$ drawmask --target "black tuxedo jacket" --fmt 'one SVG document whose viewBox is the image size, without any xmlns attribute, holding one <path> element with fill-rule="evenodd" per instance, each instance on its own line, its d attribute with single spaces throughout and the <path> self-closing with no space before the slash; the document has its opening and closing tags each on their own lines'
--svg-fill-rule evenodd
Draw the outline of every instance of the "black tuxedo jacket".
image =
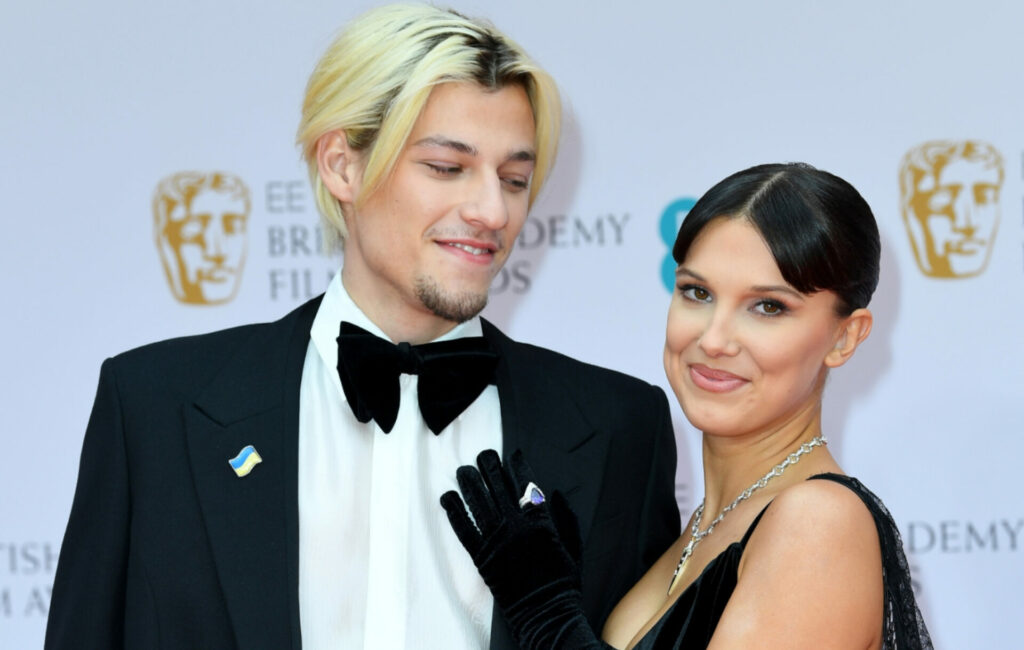
<svg viewBox="0 0 1024 650">
<path fill-rule="evenodd" d="M 85 437 L 76 492 L 55 576 L 45 648 L 300 649 L 301 643 L 298 603 L 298 435 L 299 389 L 311 324 L 320 301 L 316 298 L 274 323 L 245 326 L 205 335 L 155 343 L 106 360 L 101 371 L 98 392 Z M 497 380 L 503 427 L 503 455 L 520 447 L 544 490 L 562 489 L 578 516 L 585 545 L 583 565 L 585 611 L 599 627 L 616 602 L 680 533 L 673 491 L 676 453 L 665 396 L 660 389 L 621 374 L 580 363 L 550 351 L 512 341 L 485 320 L 484 334 L 502 354 Z M 237 478 L 227 461 L 251 443 L 264 460 L 248 477 Z M 495 611 L 491 648 L 514 648 L 501 615 Z"/>
</svg>

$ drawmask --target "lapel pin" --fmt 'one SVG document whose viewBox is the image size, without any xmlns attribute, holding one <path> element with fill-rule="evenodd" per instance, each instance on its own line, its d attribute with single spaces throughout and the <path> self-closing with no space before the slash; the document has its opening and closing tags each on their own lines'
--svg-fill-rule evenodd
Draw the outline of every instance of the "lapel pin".
<svg viewBox="0 0 1024 650">
<path fill-rule="evenodd" d="M 262 462 L 262 458 L 252 445 L 247 445 L 241 450 L 237 456 L 228 462 L 238 477 L 244 477 L 248 475 L 256 465 Z"/>
</svg>

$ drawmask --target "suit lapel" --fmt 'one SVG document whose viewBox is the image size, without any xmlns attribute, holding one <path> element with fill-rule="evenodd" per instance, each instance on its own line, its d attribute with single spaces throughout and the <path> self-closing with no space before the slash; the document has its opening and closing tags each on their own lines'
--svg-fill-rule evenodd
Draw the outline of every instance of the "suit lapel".
<svg viewBox="0 0 1024 650">
<path fill-rule="evenodd" d="M 320 303 L 317 298 L 267 327 L 256 329 L 248 341 L 243 341 L 215 379 L 184 412 L 190 460 L 206 528 L 231 621 L 240 648 L 300 648 L 298 600 L 298 522 L 297 501 L 299 388 L 311 323 Z M 251 444 L 263 459 L 247 476 L 238 477 L 227 461 Z"/>
<path fill-rule="evenodd" d="M 502 353 L 496 375 L 501 407 L 503 434 L 502 458 L 508 458 L 514 450 L 521 449 L 536 476 L 537 483 L 545 490 L 559 490 L 566 496 L 579 521 L 582 538 L 586 542 L 597 503 L 609 443 L 608 439 L 580 407 L 575 398 L 578 392 L 571 384 L 576 378 L 553 372 L 548 368 L 541 368 L 523 359 L 516 348 L 520 346 L 484 320 L 484 335 Z"/>
<path fill-rule="evenodd" d="M 550 372 L 551 367 L 540 367 L 529 358 L 528 347 L 515 343 L 487 321 L 482 319 L 483 334 L 501 354 L 496 379 L 501 409 L 503 441 L 502 458 L 508 458 L 515 449 L 521 449 L 534 472 L 538 484 L 546 491 L 560 490 L 567 498 L 579 521 L 582 538 L 586 542 L 596 507 L 605 464 L 609 441 L 589 420 L 574 398 L 577 393 L 570 385 L 576 378 Z M 510 650 L 517 647 L 507 624 L 495 604 L 492 615 L 490 649 L 495 650 Z"/>
</svg>

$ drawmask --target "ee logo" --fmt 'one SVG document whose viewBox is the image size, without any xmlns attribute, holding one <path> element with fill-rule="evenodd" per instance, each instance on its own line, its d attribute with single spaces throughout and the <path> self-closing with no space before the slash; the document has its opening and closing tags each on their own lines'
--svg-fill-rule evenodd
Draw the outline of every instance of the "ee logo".
<svg viewBox="0 0 1024 650">
<path fill-rule="evenodd" d="M 662 261 L 661 268 L 661 277 L 665 289 L 671 293 L 675 286 L 675 274 L 677 265 L 672 256 L 672 247 L 675 241 L 679 228 L 688 213 L 696 203 L 696 199 L 689 197 L 683 197 L 673 201 L 663 210 L 659 222 L 659 230 L 661 239 L 667 247 L 668 251 Z"/>
</svg>

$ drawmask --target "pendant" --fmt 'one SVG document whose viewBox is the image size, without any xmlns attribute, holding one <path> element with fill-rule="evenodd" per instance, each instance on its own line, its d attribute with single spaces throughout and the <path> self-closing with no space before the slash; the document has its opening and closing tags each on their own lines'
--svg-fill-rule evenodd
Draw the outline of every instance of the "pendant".
<svg viewBox="0 0 1024 650">
<path fill-rule="evenodd" d="M 675 585 L 694 549 L 699 540 L 696 536 L 692 536 L 681 554 L 681 558 L 673 574 L 668 591 L 671 592 Z"/>
</svg>

